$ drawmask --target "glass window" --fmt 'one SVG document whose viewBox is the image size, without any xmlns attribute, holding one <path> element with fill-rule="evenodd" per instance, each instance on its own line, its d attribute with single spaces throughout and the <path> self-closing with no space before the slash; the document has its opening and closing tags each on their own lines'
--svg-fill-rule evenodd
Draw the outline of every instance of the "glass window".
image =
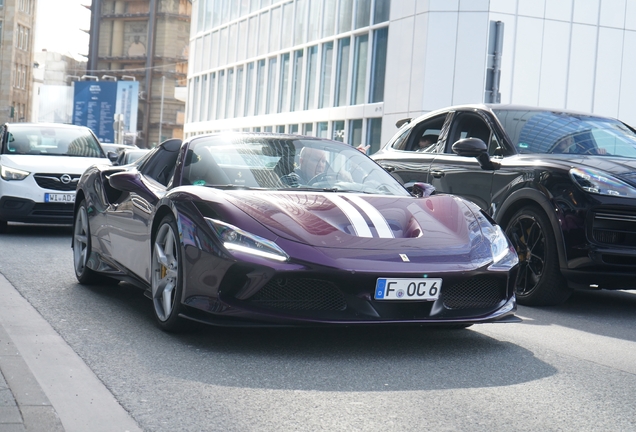
<svg viewBox="0 0 636 432">
<path fill-rule="evenodd" d="M 217 4 L 218 3 L 222 1 L 222 22 L 225 23 L 229 22 L 231 14 L 230 8 L 235 1 L 236 0 L 217 0 Z"/>
<path fill-rule="evenodd" d="M 207 2 L 203 1 L 199 1 L 198 7 L 196 10 L 196 22 L 197 24 L 195 33 L 197 33 L 203 31 L 204 27 L 205 11 L 205 9 Z"/>
<path fill-rule="evenodd" d="M 238 36 L 237 47 L 237 61 L 242 61 L 246 58 L 247 40 L 247 20 L 242 20 L 244 21 L 239 22 Z"/>
<path fill-rule="evenodd" d="M 328 37 L 333 35 L 335 30 L 336 16 L 336 0 L 325 0 L 324 3 L 323 21 L 322 32 L 322 37 Z"/>
<path fill-rule="evenodd" d="M 366 144 L 371 146 L 367 154 L 371 154 L 379 150 L 381 143 L 382 122 L 382 118 L 371 118 L 367 120 L 367 133 Z"/>
<path fill-rule="evenodd" d="M 254 62 L 247 64 L 246 69 L 245 93 L 244 114 L 246 116 L 251 116 L 253 113 L 252 103 L 253 95 L 253 88 L 254 66 Z"/>
<path fill-rule="evenodd" d="M 336 81 L 334 102 L 335 106 L 344 106 L 347 102 L 347 96 L 349 72 L 350 54 L 350 38 L 343 38 L 338 41 L 338 48 L 336 70 Z"/>
<path fill-rule="evenodd" d="M 322 138 L 328 138 L 328 123 L 326 122 L 318 122 L 317 125 L 317 137 Z"/>
<path fill-rule="evenodd" d="M 208 113 L 207 120 L 213 120 L 214 118 L 215 99 L 216 85 L 216 73 L 212 72 L 210 75 L 209 83 L 208 102 Z"/>
<path fill-rule="evenodd" d="M 216 102 L 216 119 L 222 119 L 224 114 L 223 107 L 223 103 L 225 96 L 225 71 L 218 71 L 218 86 Z"/>
<path fill-rule="evenodd" d="M 355 37 L 355 46 L 352 83 L 351 103 L 352 105 L 361 104 L 365 102 L 364 98 L 366 81 L 367 60 L 368 42 L 368 34 Z"/>
<path fill-rule="evenodd" d="M 387 27 L 374 31 L 374 38 L 372 62 L 371 79 L 369 102 L 373 103 L 378 102 L 382 102 L 384 99 L 384 91 L 387 53 L 388 27 Z"/>
<path fill-rule="evenodd" d="M 308 0 L 310 3 L 309 8 L 308 31 L 308 42 L 313 41 L 320 38 L 320 19 L 321 11 L 323 0 Z"/>
<path fill-rule="evenodd" d="M 355 25 L 356 29 L 363 27 L 369 26 L 370 22 L 371 0 L 357 0 L 356 4 Z"/>
<path fill-rule="evenodd" d="M 194 72 L 197 73 L 201 72 L 202 68 L 202 57 L 203 59 L 202 51 L 203 39 L 204 38 L 200 37 L 196 39 L 196 54 L 194 57 Z"/>
<path fill-rule="evenodd" d="M 256 57 L 256 50 L 257 44 L 253 42 L 257 39 L 256 38 L 258 29 L 258 16 L 253 16 L 249 18 L 249 24 L 247 50 L 247 58 Z"/>
<path fill-rule="evenodd" d="M 341 33 L 350 31 L 352 27 L 352 20 L 353 0 L 341 0 L 340 2 L 338 28 L 338 32 Z"/>
<path fill-rule="evenodd" d="M 304 123 L 303 126 L 303 133 L 304 135 L 313 136 L 313 123 Z"/>
<path fill-rule="evenodd" d="M 276 128 L 276 132 L 279 133 L 285 133 L 285 125 L 277 125 Z"/>
<path fill-rule="evenodd" d="M 290 106 L 288 86 L 289 87 L 290 53 L 286 53 L 281 56 L 280 83 L 280 91 L 279 89 L 280 96 L 278 112 L 289 112 Z"/>
<path fill-rule="evenodd" d="M 234 92 L 234 69 L 228 69 L 227 78 L 226 97 L 225 106 L 225 113 L 224 118 L 230 118 L 233 112 Z"/>
<path fill-rule="evenodd" d="M 202 76 L 201 94 L 200 101 L 201 106 L 199 112 L 199 116 L 198 121 L 204 121 L 207 117 L 207 108 L 209 105 L 209 103 L 206 104 L 206 97 L 209 93 L 208 84 L 208 74 Z"/>
<path fill-rule="evenodd" d="M 223 66 L 227 64 L 228 40 L 228 35 L 229 31 L 227 27 L 223 28 L 220 32 L 219 45 L 219 66 Z"/>
<path fill-rule="evenodd" d="M 212 8 L 214 1 L 215 0 L 206 0 L 205 2 L 206 4 L 204 10 L 205 8 L 205 16 L 203 28 L 200 28 L 200 30 L 204 31 L 209 29 L 212 28 L 213 22 L 212 23 L 213 12 Z M 203 3 L 205 1 L 201 0 L 199 0 Z"/>
<path fill-rule="evenodd" d="M 271 133 L 273 131 L 273 127 L 271 126 L 265 126 L 263 129 L 264 132 L 269 132 Z"/>
<path fill-rule="evenodd" d="M 276 92 L 277 74 L 277 57 L 269 58 L 268 82 L 266 115 L 268 114 L 276 112 L 278 103 L 278 93 Z"/>
<path fill-rule="evenodd" d="M 333 42 L 327 42 L 322 45 L 322 57 L 320 79 L 320 93 L 319 108 L 330 107 L 331 105 L 330 101 L 331 91 L 331 79 L 333 63 Z"/>
<path fill-rule="evenodd" d="M 344 120 L 341 120 L 337 121 L 333 121 L 332 124 L 332 138 L 333 140 L 342 142 L 344 141 L 345 131 L 345 124 Z"/>
<path fill-rule="evenodd" d="M 292 40 L 294 33 L 288 29 L 294 28 L 293 14 L 294 10 L 292 2 L 288 2 L 282 6 L 282 28 L 286 30 L 282 32 L 281 44 L 283 49 L 289 48 L 292 44 Z"/>
<path fill-rule="evenodd" d="M 229 64 L 234 63 L 236 58 L 237 44 L 237 38 L 238 24 L 234 23 L 229 28 L 228 44 L 228 48 L 227 63 Z"/>
<path fill-rule="evenodd" d="M 293 125 L 289 125 L 289 133 L 292 134 L 298 134 L 299 129 L 299 125 L 297 124 L 291 124 Z"/>
<path fill-rule="evenodd" d="M 244 103 L 242 103 L 243 93 L 243 84 L 244 66 L 239 66 L 241 67 L 237 67 L 236 74 L 236 92 L 234 105 L 235 105 L 234 117 L 244 117 Z"/>
<path fill-rule="evenodd" d="M 297 0 L 296 5 L 296 18 L 294 24 L 295 37 L 294 38 L 294 45 L 299 45 L 305 42 L 306 30 L 306 20 L 307 10 L 306 6 L 308 0 Z"/>
<path fill-rule="evenodd" d="M 266 71 L 265 64 L 265 59 L 257 61 L 256 82 L 256 89 L 255 110 L 255 114 L 258 115 L 264 114 L 265 110 L 266 95 L 265 92 L 265 75 Z"/>
<path fill-rule="evenodd" d="M 204 58 L 204 62 L 202 66 L 203 70 L 207 70 L 211 68 L 210 61 L 211 63 L 211 38 L 211 34 L 208 34 L 204 36 L 203 45 L 203 53 L 202 57 Z"/>
<path fill-rule="evenodd" d="M 213 28 L 219 26 L 220 24 L 222 8 L 221 0 L 215 0 L 214 3 L 213 15 L 212 17 L 213 21 L 212 22 Z"/>
<path fill-rule="evenodd" d="M 315 96 L 316 86 L 316 72 L 318 57 L 318 46 L 313 46 L 308 48 L 308 59 L 306 77 L 306 97 L 304 109 L 316 109 L 316 100 Z"/>
<path fill-rule="evenodd" d="M 199 86 L 200 88 L 200 77 L 198 76 L 194 78 L 193 95 L 194 97 L 192 103 L 193 108 L 192 119 L 195 122 L 199 120 L 199 109 L 200 91 Z"/>
<path fill-rule="evenodd" d="M 268 47 L 269 31 L 269 27 L 270 15 L 268 10 L 260 15 L 259 39 L 258 40 L 258 55 L 263 55 L 267 53 Z"/>
<path fill-rule="evenodd" d="M 379 23 L 384 22 L 389 20 L 390 10 L 390 6 L 391 0 L 375 0 L 374 12 L 374 16 L 373 23 Z"/>
<path fill-rule="evenodd" d="M 353 146 L 357 146 L 362 144 L 362 135 L 363 119 L 355 119 L 349 121 L 349 130 L 348 143 Z"/>
<path fill-rule="evenodd" d="M 260 5 L 260 0 L 250 0 L 250 12 L 253 12 L 259 9 Z"/>
<path fill-rule="evenodd" d="M 281 14 L 281 7 L 276 7 L 271 10 L 271 23 L 269 35 L 270 39 L 269 52 L 278 51 L 280 46 Z"/>
<path fill-rule="evenodd" d="M 242 16 L 247 15 L 245 14 L 249 13 L 250 0 L 240 0 L 240 10 L 239 15 Z"/>
<path fill-rule="evenodd" d="M 292 83 L 292 88 L 291 111 L 295 111 L 301 109 L 300 103 L 302 94 L 301 79 L 302 81 L 303 55 L 303 49 L 294 52 L 293 74 Z"/>
<path fill-rule="evenodd" d="M 212 42 L 211 51 L 208 53 L 210 57 L 210 68 L 214 69 L 218 66 L 219 38 L 219 33 L 220 32 L 216 31 L 212 33 Z M 190 53 L 190 58 L 192 58 L 192 53 Z M 199 52 L 195 55 L 201 55 Z"/>
</svg>

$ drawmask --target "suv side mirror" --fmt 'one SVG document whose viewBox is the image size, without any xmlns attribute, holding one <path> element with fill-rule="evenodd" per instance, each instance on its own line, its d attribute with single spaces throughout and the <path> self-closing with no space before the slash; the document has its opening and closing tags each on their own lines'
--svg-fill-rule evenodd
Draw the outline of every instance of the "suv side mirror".
<svg viewBox="0 0 636 432">
<path fill-rule="evenodd" d="M 452 150 L 460 156 L 469 157 L 475 157 L 479 162 L 482 169 L 487 170 L 496 170 L 500 168 L 500 164 L 491 160 L 488 154 L 488 148 L 484 141 L 478 138 L 465 138 L 457 141 L 452 145 Z"/>
</svg>

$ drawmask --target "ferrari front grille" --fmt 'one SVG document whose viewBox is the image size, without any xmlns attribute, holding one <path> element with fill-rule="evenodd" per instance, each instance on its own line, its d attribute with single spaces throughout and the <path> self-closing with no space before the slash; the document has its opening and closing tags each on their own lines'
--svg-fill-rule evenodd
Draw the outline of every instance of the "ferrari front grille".
<svg viewBox="0 0 636 432">
<path fill-rule="evenodd" d="M 493 307 L 499 304 L 501 301 L 506 299 L 506 288 L 504 279 L 485 277 L 476 277 L 448 287 L 443 287 L 440 296 L 445 307 L 449 309 L 462 309 L 485 308 Z"/>
<path fill-rule="evenodd" d="M 346 302 L 344 296 L 337 286 L 331 282 L 318 279 L 300 278 L 275 278 L 267 283 L 263 288 L 247 300 L 252 304 L 256 306 L 273 309 L 312 311 L 341 311 L 346 309 Z"/>
<path fill-rule="evenodd" d="M 41 173 L 39 174 L 34 174 L 34 178 L 40 187 L 46 189 L 62 191 L 75 191 L 80 177 L 80 175 L 56 174 L 45 174 Z"/>
</svg>

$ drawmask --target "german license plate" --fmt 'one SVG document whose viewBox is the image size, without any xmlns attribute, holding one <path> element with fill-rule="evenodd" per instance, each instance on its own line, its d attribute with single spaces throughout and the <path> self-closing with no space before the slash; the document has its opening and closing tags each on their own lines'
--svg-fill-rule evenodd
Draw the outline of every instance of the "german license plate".
<svg viewBox="0 0 636 432">
<path fill-rule="evenodd" d="M 50 203 L 74 203 L 75 199 L 75 193 L 45 193 L 45 202 Z"/>
<path fill-rule="evenodd" d="M 377 278 L 374 298 L 377 300 L 408 300 L 433 301 L 439 298 L 442 282 L 442 278 Z"/>
</svg>

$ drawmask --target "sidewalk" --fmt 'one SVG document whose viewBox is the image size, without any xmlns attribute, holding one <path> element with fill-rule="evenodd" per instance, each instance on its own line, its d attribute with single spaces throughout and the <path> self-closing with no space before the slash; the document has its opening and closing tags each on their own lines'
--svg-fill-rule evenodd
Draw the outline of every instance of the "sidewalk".
<svg viewBox="0 0 636 432">
<path fill-rule="evenodd" d="M 4 277 L 0 274 L 0 432 L 22 431 L 45 432 L 127 432 L 141 432 L 140 428 L 93 372 L 63 339 L 15 289 Z"/>
</svg>

